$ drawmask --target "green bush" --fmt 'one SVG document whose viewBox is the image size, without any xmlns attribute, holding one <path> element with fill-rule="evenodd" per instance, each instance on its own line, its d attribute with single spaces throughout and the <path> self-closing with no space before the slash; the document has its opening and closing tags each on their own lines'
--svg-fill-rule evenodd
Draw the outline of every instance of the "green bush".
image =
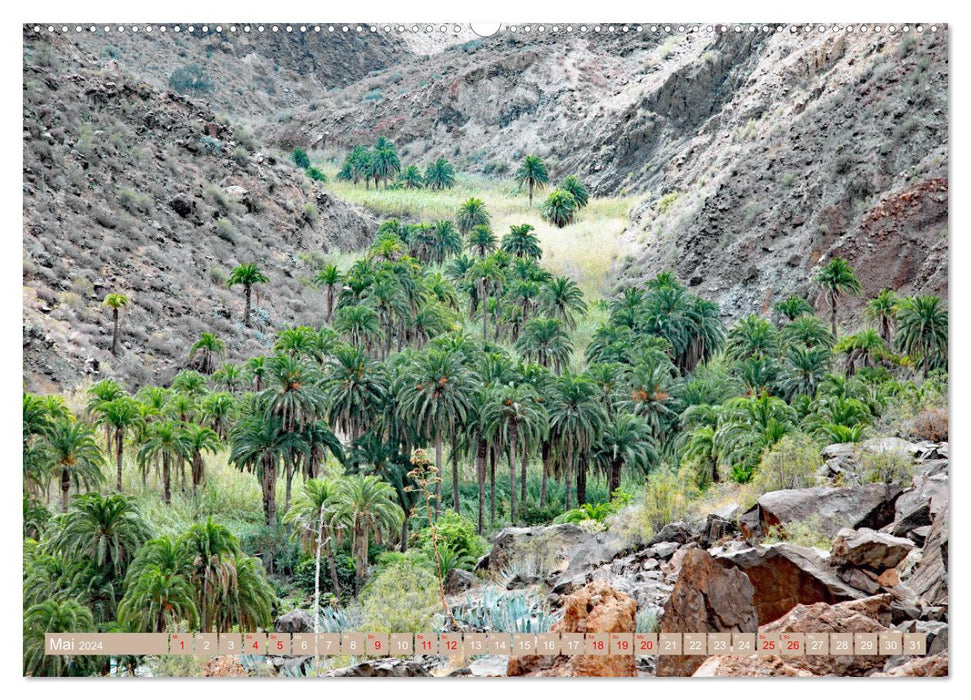
<svg viewBox="0 0 971 700">
<path fill-rule="evenodd" d="M 169 88 L 180 93 L 208 93 L 212 91 L 213 87 L 210 77 L 202 67 L 197 64 L 190 64 L 174 71 L 171 75 L 168 82 Z"/>
<path fill-rule="evenodd" d="M 365 629 L 376 632 L 395 633 L 427 631 L 432 628 L 433 618 L 439 609 L 438 582 L 433 574 L 416 562 L 405 559 L 389 565 L 366 586 L 361 596 Z"/>
<path fill-rule="evenodd" d="M 438 521 L 435 526 L 438 536 L 438 544 L 440 548 L 447 547 L 456 557 L 467 557 L 476 560 L 486 553 L 487 547 L 485 540 L 477 534 L 475 524 L 471 521 L 451 510 L 445 513 Z M 431 528 L 426 528 L 416 533 L 416 547 L 422 550 L 434 560 L 434 554 L 432 548 L 432 533 Z"/>
<path fill-rule="evenodd" d="M 297 166 L 305 170 L 311 167 L 311 164 L 308 155 L 304 149 L 297 147 L 292 152 L 292 159 Z"/>
<path fill-rule="evenodd" d="M 771 491 L 804 488 L 814 486 L 816 482 L 815 475 L 823 463 L 819 447 L 806 434 L 795 434 L 783 438 L 765 454 L 751 482 L 752 489 L 759 495 Z"/>
<path fill-rule="evenodd" d="M 340 598 L 347 599 L 353 594 L 356 570 L 353 559 L 349 556 L 339 554 L 335 559 L 339 589 L 335 592 L 327 559 L 322 554 L 320 574 L 320 588 L 322 595 L 335 595 Z M 307 556 L 300 559 L 294 570 L 294 583 L 311 595 L 315 588 L 315 580 L 316 562 L 314 557 Z"/>
<path fill-rule="evenodd" d="M 556 518 L 562 514 L 562 509 L 558 504 L 552 503 L 548 503 L 545 507 L 541 508 L 535 503 L 529 503 L 519 514 L 520 521 L 526 526 L 546 525 L 552 523 Z"/>
<path fill-rule="evenodd" d="M 319 169 L 313 166 L 306 167 L 306 174 L 311 180 L 319 182 L 326 182 L 327 180 L 326 175 Z"/>
</svg>

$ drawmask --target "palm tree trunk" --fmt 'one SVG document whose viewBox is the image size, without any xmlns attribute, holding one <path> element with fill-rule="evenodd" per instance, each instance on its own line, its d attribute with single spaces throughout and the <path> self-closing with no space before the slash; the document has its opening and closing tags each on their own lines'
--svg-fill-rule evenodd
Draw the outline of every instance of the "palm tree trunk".
<svg viewBox="0 0 971 700">
<path fill-rule="evenodd" d="M 572 491 L 571 493 L 572 481 L 573 463 L 574 449 L 572 440 L 569 441 L 567 452 L 567 461 L 565 473 L 565 485 L 566 489 L 565 498 L 565 510 L 571 510 Z"/>
<path fill-rule="evenodd" d="M 586 493 L 586 477 L 587 467 L 585 463 L 581 464 L 578 464 L 576 468 L 577 480 L 577 505 L 578 507 L 587 502 Z"/>
<path fill-rule="evenodd" d="M 251 298 L 252 292 L 251 285 L 244 285 L 245 305 L 244 318 L 244 324 L 247 328 L 251 326 L 250 315 L 251 317 Z"/>
<path fill-rule="evenodd" d="M 452 485 L 453 509 L 456 513 L 460 513 L 459 474 L 457 436 L 453 426 L 451 445 L 452 477 Z"/>
<path fill-rule="evenodd" d="M 520 485 L 521 489 L 520 496 L 520 509 L 522 510 L 525 506 L 527 499 L 527 476 L 528 450 L 524 440 L 522 447 L 520 473 Z"/>
<path fill-rule="evenodd" d="M 621 459 L 614 459 L 611 466 L 609 489 L 609 495 L 612 495 L 616 490 L 620 488 L 621 479 L 622 463 Z"/>
<path fill-rule="evenodd" d="M 328 285 L 326 300 L 327 302 L 327 309 L 326 320 L 329 325 L 332 321 L 334 300 L 334 289 L 332 285 Z"/>
<path fill-rule="evenodd" d="M 61 473 L 61 512 L 66 514 L 68 506 L 68 498 L 70 486 L 70 478 L 68 470 L 63 469 Z"/>
<path fill-rule="evenodd" d="M 530 207 L 532 206 L 533 202 L 533 195 L 534 185 L 532 181 L 530 181 L 529 184 L 529 203 Z"/>
<path fill-rule="evenodd" d="M 163 455 L 163 500 L 167 505 L 171 505 L 171 470 L 170 459 L 168 455 Z"/>
<path fill-rule="evenodd" d="M 285 468 L 286 472 L 285 503 L 285 512 L 288 512 L 290 508 L 292 487 L 292 481 L 295 471 L 293 461 L 288 460 Z"/>
<path fill-rule="evenodd" d="M 544 441 L 541 448 L 542 474 L 541 480 L 540 499 L 539 507 L 544 509 L 546 504 L 548 483 L 549 463 L 551 455 L 551 443 L 548 441 Z"/>
<path fill-rule="evenodd" d="M 485 291 L 485 284 L 482 282 L 479 303 L 481 303 L 483 307 L 483 317 L 482 321 L 483 333 L 483 344 L 484 346 L 487 342 L 488 337 L 487 328 L 488 308 L 487 299 Z"/>
<path fill-rule="evenodd" d="M 191 476 L 192 480 L 192 492 L 194 496 L 197 488 L 201 483 L 204 469 L 204 465 L 201 452 L 195 452 L 193 456 Z"/>
<path fill-rule="evenodd" d="M 485 440 L 480 438 L 477 442 L 476 457 L 476 472 L 478 492 L 478 533 L 481 537 L 484 531 L 485 505 L 485 488 L 486 466 L 487 444 Z"/>
<path fill-rule="evenodd" d="M 119 311 L 116 307 L 113 311 L 113 334 L 112 347 L 111 351 L 113 356 L 117 356 L 117 350 L 119 335 Z"/>
<path fill-rule="evenodd" d="M 409 514 L 406 508 L 403 508 L 404 514 L 401 529 L 401 546 L 400 551 L 403 553 L 407 551 L 407 544 L 409 532 L 409 527 L 408 522 L 409 518 Z"/>
<path fill-rule="evenodd" d="M 332 538 L 328 537 L 329 541 L 327 551 L 328 565 L 335 596 L 340 596 L 340 584 L 336 566 L 336 560 L 334 552 L 335 545 Z"/>
<path fill-rule="evenodd" d="M 837 333 L 837 298 L 835 293 L 831 293 L 830 297 L 831 305 L 831 328 L 832 334 L 835 340 Z"/>
<path fill-rule="evenodd" d="M 441 479 L 442 471 L 443 451 L 442 444 L 441 433 L 437 431 L 436 436 L 436 490 L 435 519 L 439 518 L 441 510 L 442 478 Z"/>
<path fill-rule="evenodd" d="M 271 455 L 264 456 L 263 479 L 263 492 L 264 508 L 268 526 L 272 528 L 276 523 L 276 513 L 275 490 L 277 466 L 274 457 Z"/>
<path fill-rule="evenodd" d="M 116 429 L 116 461 L 117 483 L 117 489 L 120 493 L 122 490 L 122 477 L 123 455 L 123 431 L 119 429 Z"/>
<path fill-rule="evenodd" d="M 490 525 L 494 525 L 496 516 L 496 476 L 495 472 L 496 460 L 496 451 L 495 446 L 492 446 L 490 450 Z"/>
<path fill-rule="evenodd" d="M 510 486 L 510 523 L 515 524 L 516 502 L 516 456 L 517 448 L 516 431 L 517 429 L 515 423 L 511 423 L 509 430 L 510 435 L 509 456 Z"/>
</svg>

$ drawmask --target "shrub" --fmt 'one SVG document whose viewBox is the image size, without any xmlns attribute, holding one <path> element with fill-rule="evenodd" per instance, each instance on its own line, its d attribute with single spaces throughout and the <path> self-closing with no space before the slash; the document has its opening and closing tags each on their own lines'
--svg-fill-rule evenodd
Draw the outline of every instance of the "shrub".
<svg viewBox="0 0 971 700">
<path fill-rule="evenodd" d="M 197 64 L 190 64 L 174 71 L 171 75 L 168 82 L 169 87 L 174 90 L 181 93 L 193 93 L 202 94 L 212 92 L 213 86 L 209 76 L 203 68 Z"/>
<path fill-rule="evenodd" d="M 610 530 L 633 544 L 647 541 L 666 524 L 687 518 L 695 512 L 695 501 L 700 494 L 693 478 L 668 466 L 663 466 L 650 475 L 642 493 L 635 496 L 632 503 L 622 508 L 615 514 L 607 518 L 607 524 Z"/>
<path fill-rule="evenodd" d="M 229 219 L 225 218 L 220 218 L 216 220 L 215 228 L 216 234 L 222 239 L 235 244 L 236 238 L 236 232 L 235 228 Z"/>
<path fill-rule="evenodd" d="M 308 202 L 304 205 L 303 212 L 303 217 L 306 222 L 311 225 L 315 224 L 319 218 L 319 211 L 313 203 Z"/>
<path fill-rule="evenodd" d="M 545 525 L 549 524 L 563 512 L 561 507 L 554 503 L 548 503 L 545 507 L 541 508 L 536 504 L 531 502 L 519 513 L 519 518 L 522 523 L 527 526 Z"/>
<path fill-rule="evenodd" d="M 799 546 L 812 547 L 822 549 L 829 549 L 831 541 L 829 536 L 822 530 L 821 517 L 817 514 L 803 520 L 792 521 L 783 525 L 774 526 L 770 527 L 763 538 L 763 543 L 769 544 L 784 541 Z"/>
<path fill-rule="evenodd" d="M 383 94 L 381 90 L 376 87 L 368 92 L 363 96 L 362 100 L 366 102 L 375 102 L 383 100 Z"/>
<path fill-rule="evenodd" d="M 657 207 L 660 214 L 664 215 L 677 200 L 680 193 L 676 191 L 674 191 L 664 195 L 658 200 Z"/>
<path fill-rule="evenodd" d="M 353 594 L 356 572 L 353 558 L 344 553 L 343 555 L 339 553 L 335 558 L 335 565 L 339 587 L 335 592 L 328 562 L 322 553 L 320 573 L 320 589 L 323 597 L 328 594 L 347 599 Z M 316 559 L 310 555 L 300 559 L 294 570 L 294 582 L 309 594 L 313 593 L 315 587 Z"/>
<path fill-rule="evenodd" d="M 319 169 L 313 166 L 306 167 L 306 174 L 311 180 L 319 182 L 326 182 L 327 180 L 326 175 Z"/>
<path fill-rule="evenodd" d="M 144 215 L 151 215 L 153 207 L 151 198 L 147 195 L 123 188 L 119 188 L 117 192 L 118 199 L 121 206 L 131 214 L 135 216 Z"/>
<path fill-rule="evenodd" d="M 914 470 L 914 463 L 909 454 L 900 450 L 887 449 L 885 450 L 864 450 L 857 455 L 859 466 L 859 477 L 862 483 L 909 483 Z"/>
<path fill-rule="evenodd" d="M 388 566 L 366 586 L 361 596 L 365 630 L 390 633 L 427 631 L 431 628 L 434 616 L 439 607 L 438 583 L 434 575 L 418 563 L 404 559 Z"/>
<path fill-rule="evenodd" d="M 764 455 L 751 483 L 751 488 L 759 495 L 771 491 L 811 487 L 815 485 L 815 472 L 824 464 L 819 449 L 809 436 L 802 434 L 795 434 L 783 438 Z"/>
<path fill-rule="evenodd" d="M 910 428 L 912 434 L 919 439 L 935 442 L 948 441 L 948 411 L 944 408 L 935 408 L 923 411 L 912 420 Z"/>
<path fill-rule="evenodd" d="M 487 547 L 485 540 L 476 533 L 476 527 L 472 521 L 453 511 L 449 510 L 438 520 L 435 526 L 437 531 L 439 548 L 447 547 L 457 556 L 467 556 L 476 560 L 486 553 Z M 416 546 L 430 556 L 435 557 L 432 548 L 432 533 L 431 528 L 426 528 L 416 533 Z"/>
<path fill-rule="evenodd" d="M 292 158 L 295 164 L 300 168 L 305 170 L 309 168 L 311 165 L 309 158 L 306 153 L 306 151 L 302 148 L 296 147 L 292 152 Z"/>
</svg>

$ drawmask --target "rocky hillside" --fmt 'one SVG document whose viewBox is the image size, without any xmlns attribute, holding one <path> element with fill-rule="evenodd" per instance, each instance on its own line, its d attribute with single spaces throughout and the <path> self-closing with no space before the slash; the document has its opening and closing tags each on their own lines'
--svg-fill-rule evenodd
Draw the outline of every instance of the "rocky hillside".
<svg viewBox="0 0 971 700">
<path fill-rule="evenodd" d="M 188 348 L 202 331 L 214 331 L 227 341 L 230 358 L 256 354 L 268 341 L 263 332 L 289 323 L 319 323 L 324 302 L 306 283 L 325 252 L 358 245 L 373 233 L 374 223 L 367 215 L 335 199 L 291 164 L 263 153 L 259 141 L 245 128 L 216 116 L 206 103 L 157 89 L 64 38 L 25 34 L 24 78 L 24 379 L 31 390 L 71 389 L 86 377 L 119 376 L 135 385 L 149 380 L 163 381 L 184 364 Z M 236 264 L 257 261 L 272 281 L 272 292 L 257 295 L 256 304 L 262 323 L 254 330 L 243 329 L 241 290 L 225 288 L 226 275 Z M 108 292 L 126 293 L 132 303 L 122 314 L 121 350 L 117 359 L 110 356 L 111 315 L 99 305 Z"/>
<path fill-rule="evenodd" d="M 463 169 L 507 174 L 525 153 L 538 153 L 551 164 L 554 178 L 577 172 L 599 193 L 640 193 L 641 200 L 631 213 L 627 256 L 617 264 L 616 277 L 637 282 L 670 267 L 702 293 L 721 302 L 730 316 L 767 311 L 780 296 L 796 293 L 815 299 L 810 273 L 819 261 L 839 253 L 855 263 L 868 296 L 889 285 L 902 292 L 947 293 L 947 32 L 872 33 L 763 31 L 698 32 L 672 36 L 645 31 L 624 33 L 616 26 L 614 32 L 502 34 L 461 44 L 424 60 L 396 64 L 330 94 L 294 114 L 291 122 L 264 127 L 277 144 L 344 148 L 385 135 L 396 142 L 410 162 L 446 156 Z"/>
</svg>

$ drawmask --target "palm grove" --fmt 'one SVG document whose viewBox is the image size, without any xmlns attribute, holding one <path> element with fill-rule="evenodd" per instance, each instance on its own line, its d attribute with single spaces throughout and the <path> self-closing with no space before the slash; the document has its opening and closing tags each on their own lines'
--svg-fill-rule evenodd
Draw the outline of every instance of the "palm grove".
<svg viewBox="0 0 971 700">
<path fill-rule="evenodd" d="M 282 609 L 280 576 L 326 592 L 337 605 L 351 602 L 392 563 L 407 555 L 440 580 L 453 568 L 471 568 L 485 547 L 480 537 L 505 525 L 603 518 L 670 478 L 703 490 L 718 481 L 752 481 L 766 455 L 787 436 L 826 443 L 860 441 L 899 397 L 947 379 L 947 311 L 935 296 L 900 297 L 888 289 L 867 301 L 856 331 L 839 332 L 837 309 L 862 288 L 849 262 L 835 257 L 814 274 L 830 316 L 821 321 L 806 300 L 795 296 L 776 304 L 772 319 L 749 315 L 727 328 L 717 304 L 694 295 L 668 271 L 604 300 L 587 300 L 575 282 L 544 270 L 540 242 L 528 222 L 495 232 L 487 203 L 472 197 L 448 221 L 383 221 L 369 247 L 347 269 L 324 265 L 314 279 L 325 306 L 319 327 L 281 328 L 263 356 L 227 363 L 227 341 L 205 332 L 189 350 L 186 367 L 166 387 L 146 386 L 132 394 L 112 378 L 93 384 L 73 411 L 62 396 L 23 395 L 25 671 L 37 674 L 98 673 L 102 659 L 43 657 L 44 631 L 265 629 Z M 354 148 L 337 176 L 385 187 L 445 189 L 454 183 L 454 168 L 446 161 L 403 168 L 392 144 L 382 138 L 373 149 Z M 262 535 L 247 540 L 206 512 L 207 471 L 221 458 L 260 487 Z M 541 215 L 558 227 L 573 221 L 590 193 L 570 176 L 540 204 Z M 227 283 L 243 288 L 239 332 L 249 332 L 253 287 L 273 293 L 273 281 L 254 261 L 234 269 Z M 164 510 L 177 501 L 193 502 L 200 518 L 185 527 L 143 513 L 148 500 Z M 530 155 L 515 176 L 529 196 L 550 182 L 545 163 Z M 118 316 L 129 300 L 116 293 L 105 304 L 112 310 L 113 352 L 117 352 Z M 578 324 L 595 323 L 590 342 L 578 347 Z"/>
</svg>

